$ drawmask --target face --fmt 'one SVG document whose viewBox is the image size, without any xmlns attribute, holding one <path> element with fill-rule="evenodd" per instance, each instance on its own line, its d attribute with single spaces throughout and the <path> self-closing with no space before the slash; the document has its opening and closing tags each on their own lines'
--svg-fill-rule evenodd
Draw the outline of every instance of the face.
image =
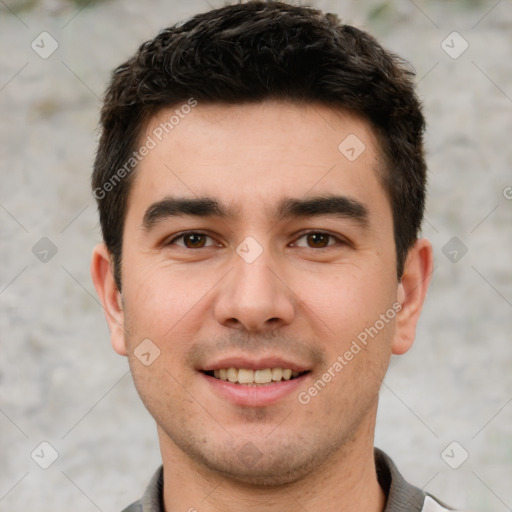
<svg viewBox="0 0 512 512">
<path fill-rule="evenodd" d="M 308 106 L 270 102 L 247 105 L 197 105 L 140 162 L 130 194 L 123 235 L 122 262 L 122 295 L 115 306 L 103 290 L 104 303 L 113 311 L 110 317 L 112 340 L 117 352 L 128 355 L 137 391 L 158 425 L 162 448 L 205 470 L 248 483 L 283 483 L 297 480 L 332 458 L 372 437 L 379 388 L 399 335 L 401 307 L 397 302 L 398 284 L 391 208 L 379 178 L 380 159 L 376 140 L 368 124 L 355 116 L 319 105 Z M 167 109 L 154 118 L 141 140 L 146 140 L 173 113 Z M 108 269 L 95 282 L 112 279 Z M 116 293 L 110 280 L 111 297 Z"/>
</svg>

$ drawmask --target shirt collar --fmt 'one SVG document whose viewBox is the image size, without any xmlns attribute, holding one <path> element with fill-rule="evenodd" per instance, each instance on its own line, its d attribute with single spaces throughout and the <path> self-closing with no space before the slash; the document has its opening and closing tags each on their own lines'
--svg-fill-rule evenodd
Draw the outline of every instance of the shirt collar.
<svg viewBox="0 0 512 512">
<path fill-rule="evenodd" d="M 375 448 L 375 461 L 378 479 L 379 483 L 387 498 L 386 505 L 384 512 L 448 512 L 452 510 L 441 503 L 420 489 L 410 484 L 404 479 L 391 459 L 380 449 Z M 163 512 L 163 467 L 161 466 L 153 476 L 142 499 L 124 512 Z"/>
</svg>

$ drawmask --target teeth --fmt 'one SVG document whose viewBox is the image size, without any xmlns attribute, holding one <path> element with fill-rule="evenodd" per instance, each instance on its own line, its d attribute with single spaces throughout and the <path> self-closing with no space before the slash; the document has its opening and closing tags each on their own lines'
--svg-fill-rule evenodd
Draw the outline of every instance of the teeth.
<svg viewBox="0 0 512 512">
<path fill-rule="evenodd" d="M 239 369 L 238 372 L 238 382 L 242 384 L 249 384 L 254 382 L 254 370 L 250 369 Z"/>
<path fill-rule="evenodd" d="M 256 370 L 241 368 L 239 369 L 231 367 L 231 368 L 214 369 L 214 377 L 228 382 L 243 384 L 267 384 L 273 382 L 279 382 L 283 380 L 288 380 L 299 376 L 299 372 L 291 369 L 275 368 L 269 368 Z"/>
<path fill-rule="evenodd" d="M 265 369 L 263 370 L 258 370 L 254 371 L 254 382 L 259 384 L 268 383 L 272 381 L 272 370 L 270 369 Z"/>
<path fill-rule="evenodd" d="M 238 382 L 238 370 L 235 368 L 228 368 L 227 371 L 227 380 L 228 380 L 233 383 L 236 382 Z"/>
<path fill-rule="evenodd" d="M 274 368 L 271 370 L 272 376 L 272 380 L 275 381 L 281 381 L 283 373 L 283 372 L 282 368 Z"/>
</svg>

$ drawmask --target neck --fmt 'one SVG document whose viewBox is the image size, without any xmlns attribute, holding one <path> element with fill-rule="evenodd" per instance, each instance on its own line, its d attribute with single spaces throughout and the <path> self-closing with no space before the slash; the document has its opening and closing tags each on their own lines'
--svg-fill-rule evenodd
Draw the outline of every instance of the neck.
<svg viewBox="0 0 512 512">
<path fill-rule="evenodd" d="M 332 455 L 313 471 L 295 482 L 273 487 L 244 484 L 216 474 L 193 461 L 185 454 L 163 433 L 159 431 L 164 470 L 164 508 L 166 512 L 188 511 L 193 512 L 280 512 L 284 510 L 292 512 L 380 512 L 384 510 L 386 498 L 378 482 L 375 466 L 373 447 L 373 424 L 369 429 L 372 435 L 364 437 L 366 442 L 353 439 L 349 446 L 345 446 Z"/>
</svg>

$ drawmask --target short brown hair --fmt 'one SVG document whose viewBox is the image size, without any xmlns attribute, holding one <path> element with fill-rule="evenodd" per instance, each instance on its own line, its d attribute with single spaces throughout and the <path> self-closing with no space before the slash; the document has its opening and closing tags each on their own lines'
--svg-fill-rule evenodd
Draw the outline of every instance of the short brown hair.
<svg viewBox="0 0 512 512">
<path fill-rule="evenodd" d="M 382 182 L 391 204 L 393 216 L 398 278 L 402 275 L 407 252 L 417 238 L 424 212 L 426 177 L 426 167 L 423 151 L 423 135 L 425 124 L 412 79 L 413 73 L 402 59 L 386 50 L 370 35 L 352 26 L 341 23 L 337 16 L 306 7 L 299 7 L 280 2 L 252 1 L 209 11 L 162 31 L 152 40 L 142 44 L 135 55 L 115 70 L 106 92 L 101 115 L 101 134 L 92 177 L 93 193 L 97 200 L 103 238 L 113 258 L 114 274 L 118 288 L 121 289 L 121 248 L 126 207 L 134 172 L 119 172 L 131 158 L 146 124 L 161 109 L 191 100 L 213 103 L 240 103 L 278 99 L 305 102 L 319 102 L 331 107 L 348 109 L 370 122 L 380 143 L 383 163 Z"/>
</svg>

